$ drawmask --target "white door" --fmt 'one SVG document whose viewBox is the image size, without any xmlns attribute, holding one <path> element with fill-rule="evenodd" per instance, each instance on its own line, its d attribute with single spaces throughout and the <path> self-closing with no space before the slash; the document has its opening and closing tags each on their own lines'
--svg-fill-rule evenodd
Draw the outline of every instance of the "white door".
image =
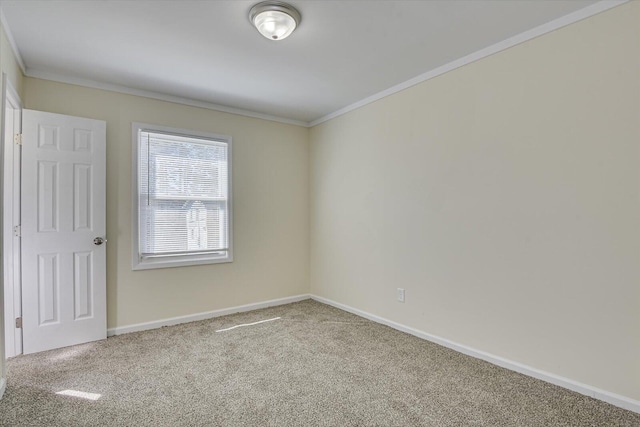
<svg viewBox="0 0 640 427">
<path fill-rule="evenodd" d="M 106 123 L 102 121 L 29 110 L 23 111 L 22 180 L 22 277 L 23 353 L 27 354 L 106 338 L 106 302 L 105 175 Z"/>
</svg>

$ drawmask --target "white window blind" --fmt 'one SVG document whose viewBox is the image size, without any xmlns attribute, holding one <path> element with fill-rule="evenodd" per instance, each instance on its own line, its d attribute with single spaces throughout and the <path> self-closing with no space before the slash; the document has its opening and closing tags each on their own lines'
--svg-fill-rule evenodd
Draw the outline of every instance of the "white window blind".
<svg viewBox="0 0 640 427">
<path fill-rule="evenodd" d="M 177 262 L 196 258 L 205 261 L 215 259 L 225 259 L 229 257 L 230 245 L 229 162 L 229 141 L 171 133 L 147 129 L 138 129 L 138 256 L 140 262 Z"/>
</svg>

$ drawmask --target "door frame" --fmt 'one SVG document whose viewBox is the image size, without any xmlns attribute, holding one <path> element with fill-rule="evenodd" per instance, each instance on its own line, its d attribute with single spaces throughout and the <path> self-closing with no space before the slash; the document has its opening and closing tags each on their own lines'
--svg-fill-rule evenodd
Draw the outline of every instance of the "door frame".
<svg viewBox="0 0 640 427">
<path fill-rule="evenodd" d="M 16 230 L 20 225 L 21 186 L 20 182 L 21 172 L 21 148 L 13 139 L 5 140 L 5 128 L 11 125 L 13 134 L 21 134 L 22 102 L 17 92 L 4 72 L 2 78 L 2 113 L 4 117 L 6 107 L 14 110 L 13 123 L 9 124 L 3 119 L 3 127 L 0 131 L 3 142 L 2 148 L 4 152 L 2 170 L 10 173 L 10 179 L 3 179 L 2 189 L 3 221 L 2 239 L 3 265 L 4 318 L 5 346 L 5 357 L 13 357 L 22 353 L 22 329 L 16 328 L 15 319 L 20 318 L 22 313 L 21 282 L 21 244 L 19 235 Z"/>
</svg>

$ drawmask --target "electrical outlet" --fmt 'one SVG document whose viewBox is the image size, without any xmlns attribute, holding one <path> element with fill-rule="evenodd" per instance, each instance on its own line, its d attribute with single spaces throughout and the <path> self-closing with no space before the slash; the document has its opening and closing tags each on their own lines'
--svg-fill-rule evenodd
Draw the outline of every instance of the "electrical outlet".
<svg viewBox="0 0 640 427">
<path fill-rule="evenodd" d="M 397 288 L 397 301 L 404 303 L 405 301 L 405 289 L 401 288 Z"/>
</svg>

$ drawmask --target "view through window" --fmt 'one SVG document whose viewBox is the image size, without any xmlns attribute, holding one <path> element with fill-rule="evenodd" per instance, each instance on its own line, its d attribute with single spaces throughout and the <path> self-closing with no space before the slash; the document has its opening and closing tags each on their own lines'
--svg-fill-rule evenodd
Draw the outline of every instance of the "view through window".
<svg viewBox="0 0 640 427">
<path fill-rule="evenodd" d="M 137 130 L 138 164 L 137 182 L 138 192 L 138 266 L 149 265 L 145 268 L 230 261 L 231 255 L 230 222 L 230 137 L 193 135 L 140 126 Z"/>
</svg>

